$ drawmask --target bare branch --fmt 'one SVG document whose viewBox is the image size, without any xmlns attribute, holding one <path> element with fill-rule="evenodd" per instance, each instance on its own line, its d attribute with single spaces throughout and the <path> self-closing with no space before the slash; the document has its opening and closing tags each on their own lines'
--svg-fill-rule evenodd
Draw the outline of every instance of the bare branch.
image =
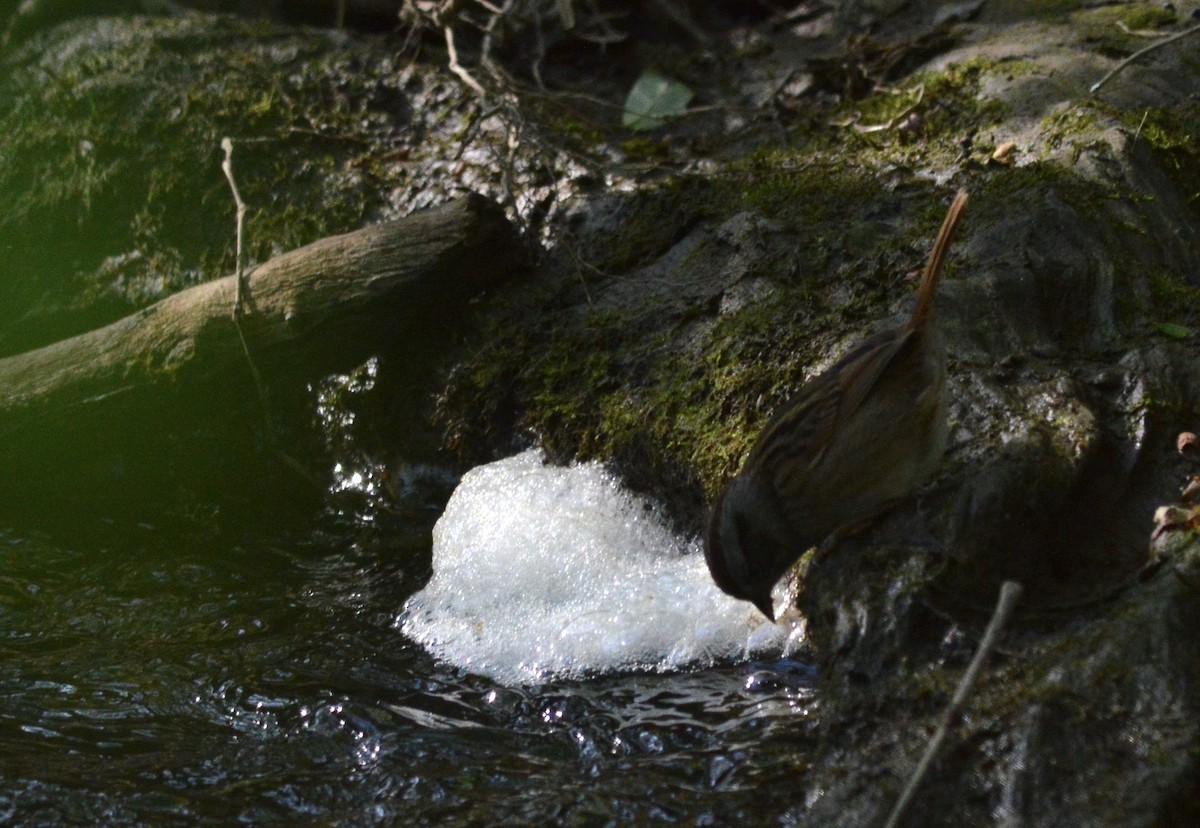
<svg viewBox="0 0 1200 828">
<path fill-rule="evenodd" d="M 950 729 L 955 723 L 969 694 L 972 690 L 987 657 L 994 648 L 996 641 L 1023 591 L 1021 585 L 1014 581 L 1005 581 L 1001 586 L 995 609 L 974 656 L 961 680 L 951 701 L 931 741 L 891 812 L 884 828 L 895 828 L 943 744 Z"/>
<path fill-rule="evenodd" d="M 443 27 L 449 58 L 449 69 L 481 97 L 486 97 L 486 93 L 483 87 L 459 62 L 457 51 L 455 46 L 453 28 L 448 24 Z"/>
<path fill-rule="evenodd" d="M 1101 79 L 1089 88 L 1089 93 L 1094 95 L 1110 80 L 1126 67 L 1141 57 L 1155 50 L 1200 31 L 1200 24 L 1198 24 L 1147 46 L 1137 51 L 1122 61 Z"/>
</svg>

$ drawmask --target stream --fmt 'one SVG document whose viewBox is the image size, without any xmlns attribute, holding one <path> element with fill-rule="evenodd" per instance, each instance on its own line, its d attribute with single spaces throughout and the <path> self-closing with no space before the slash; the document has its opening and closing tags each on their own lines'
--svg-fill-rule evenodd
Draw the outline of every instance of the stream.
<svg viewBox="0 0 1200 828">
<path fill-rule="evenodd" d="M 281 530 L 218 528 L 200 518 L 131 526 L 101 521 L 65 532 L 0 532 L 0 824 L 87 824 L 604 825 L 656 823 L 706 825 L 775 822 L 801 801 L 805 754 L 818 722 L 811 667 L 789 653 L 788 637 L 761 633 L 733 601 L 732 626 L 692 625 L 686 636 L 709 635 L 698 647 L 683 646 L 676 619 L 686 605 L 698 562 L 694 548 L 669 551 L 670 565 L 649 580 L 675 602 L 638 612 L 659 599 L 645 597 L 613 618 L 612 642 L 636 642 L 633 650 L 594 642 L 608 626 L 578 603 L 567 615 L 588 616 L 593 634 L 569 637 L 591 646 L 590 655 L 557 654 L 540 662 L 517 644 L 538 641 L 538 605 L 551 634 L 562 623 L 553 598 L 520 587 L 549 564 L 514 547 L 501 570 L 522 603 L 463 601 L 481 590 L 459 550 L 433 549 L 433 582 L 427 518 L 330 507 L 304 525 Z M 590 578 L 576 577 L 572 601 L 607 595 L 614 571 L 648 566 L 616 550 L 614 569 L 597 562 L 598 546 L 588 553 Z M 439 650 L 447 625 L 462 624 L 465 612 L 475 626 L 512 630 L 502 647 L 491 637 Z M 602 526 L 598 543 L 630 545 L 629 502 L 620 501 L 617 524 Z M 564 549 L 585 547 L 559 521 L 540 531 Z M 500 512 L 518 514 L 556 516 L 537 498 Z M 509 660 L 472 668 L 472 661 L 502 650 Z M 695 599 L 700 612 L 713 613 L 714 590 Z M 443 521 L 437 536 L 479 537 L 479 530 L 450 531 Z M 613 495 L 613 486 L 593 469 L 592 484 Z M 665 532 L 650 520 L 635 531 Z"/>
</svg>

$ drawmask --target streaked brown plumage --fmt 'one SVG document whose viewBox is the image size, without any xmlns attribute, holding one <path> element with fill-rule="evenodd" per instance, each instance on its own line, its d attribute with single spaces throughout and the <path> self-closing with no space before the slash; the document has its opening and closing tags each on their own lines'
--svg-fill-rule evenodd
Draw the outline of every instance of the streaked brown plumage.
<svg viewBox="0 0 1200 828">
<path fill-rule="evenodd" d="M 916 306 L 907 325 L 869 337 L 820 375 L 809 381 L 765 427 L 740 470 L 713 504 L 706 540 L 706 559 L 714 581 L 726 593 L 752 603 L 774 621 L 771 589 L 804 551 L 876 515 L 917 492 L 935 470 L 944 451 L 948 429 L 945 349 L 933 323 L 933 302 L 943 262 L 968 197 L 961 189 L 949 209 L 920 280 Z"/>
</svg>

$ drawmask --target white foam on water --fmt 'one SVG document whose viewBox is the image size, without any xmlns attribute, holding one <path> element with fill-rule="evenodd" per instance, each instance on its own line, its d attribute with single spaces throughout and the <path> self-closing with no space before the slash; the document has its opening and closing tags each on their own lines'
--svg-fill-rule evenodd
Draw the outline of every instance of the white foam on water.
<svg viewBox="0 0 1200 828">
<path fill-rule="evenodd" d="M 561 467 L 546 465 L 537 449 L 468 471 L 455 491 L 433 531 L 433 575 L 426 587 L 408 600 L 398 622 L 403 632 L 444 662 L 507 684 L 523 684 L 632 669 L 668 670 L 742 657 L 782 655 L 803 636 L 798 623 L 770 624 L 750 604 L 725 596 L 711 581 L 698 543 L 672 534 L 646 503 L 622 488 L 618 480 L 597 462 Z"/>
</svg>

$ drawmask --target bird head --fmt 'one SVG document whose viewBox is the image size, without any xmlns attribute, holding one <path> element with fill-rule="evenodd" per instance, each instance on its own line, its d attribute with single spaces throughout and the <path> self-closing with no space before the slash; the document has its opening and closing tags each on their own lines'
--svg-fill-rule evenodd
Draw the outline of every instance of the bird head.
<svg viewBox="0 0 1200 828">
<path fill-rule="evenodd" d="M 740 474 L 730 482 L 714 504 L 706 537 L 705 554 L 710 573 L 719 588 L 733 597 L 751 602 L 771 621 L 775 620 L 771 593 L 774 586 L 806 546 L 790 529 L 771 488 L 754 474 Z"/>
</svg>

